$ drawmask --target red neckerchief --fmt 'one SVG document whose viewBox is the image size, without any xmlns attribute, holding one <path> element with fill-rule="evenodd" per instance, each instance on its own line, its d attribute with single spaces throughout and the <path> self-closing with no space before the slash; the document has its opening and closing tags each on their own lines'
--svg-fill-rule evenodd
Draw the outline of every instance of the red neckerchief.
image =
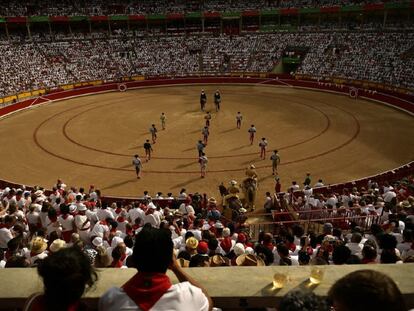
<svg viewBox="0 0 414 311">
<path fill-rule="evenodd" d="M 122 210 L 122 208 L 118 207 L 115 209 L 115 213 L 118 215 Z"/>
<path fill-rule="evenodd" d="M 121 216 L 117 218 L 117 222 L 119 223 L 119 222 L 123 223 L 121 222 L 125 222 L 125 218 Z"/>
<path fill-rule="evenodd" d="M 106 221 L 107 220 L 102 220 L 101 219 L 100 224 L 106 226 L 108 225 Z"/>
<path fill-rule="evenodd" d="M 311 256 L 313 253 L 313 248 L 309 246 L 308 246 L 306 250 L 306 253 Z"/>
<path fill-rule="evenodd" d="M 150 310 L 156 303 L 168 290 L 172 285 L 170 280 L 166 274 L 160 273 L 145 273 L 139 272 L 121 287 L 125 292 L 137 305 L 138 307 L 144 311 Z"/>
<path fill-rule="evenodd" d="M 289 243 L 288 247 L 291 252 L 294 252 L 296 249 L 296 245 L 293 243 Z"/>
<path fill-rule="evenodd" d="M 69 216 L 69 214 L 65 214 L 61 215 L 61 216 L 65 221 Z"/>
<path fill-rule="evenodd" d="M 120 259 L 116 261 L 114 259 L 112 263 L 111 262 L 111 267 L 117 268 L 121 268 L 123 265 L 123 263 L 126 258 L 126 254 L 123 254 Z"/>
<path fill-rule="evenodd" d="M 5 228 L 9 228 L 6 224 L 0 223 L 0 229 Z"/>
</svg>

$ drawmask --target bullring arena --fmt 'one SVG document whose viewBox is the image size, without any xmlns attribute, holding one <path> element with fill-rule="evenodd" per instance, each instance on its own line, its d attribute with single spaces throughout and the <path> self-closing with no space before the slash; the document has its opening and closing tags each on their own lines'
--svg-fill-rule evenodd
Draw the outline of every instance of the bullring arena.
<svg viewBox="0 0 414 311">
<path fill-rule="evenodd" d="M 303 182 L 306 172 L 310 172 L 314 179 L 322 178 L 326 185 L 358 179 L 390 170 L 413 160 L 414 148 L 414 125 L 411 115 L 372 101 L 352 98 L 346 95 L 295 88 L 289 84 L 269 85 L 272 80 L 241 84 L 186 84 L 168 85 L 141 87 L 123 92 L 117 91 L 34 105 L 1 120 L 1 139 L 3 147 L 0 152 L 3 178 L 27 185 L 54 185 L 57 176 L 70 185 L 96 185 L 107 196 L 138 197 L 146 190 L 150 192 L 178 193 L 182 187 L 197 192 L 218 196 L 218 184 L 245 178 L 244 172 L 250 164 L 254 164 L 259 174 L 259 193 L 273 190 L 275 181 L 272 174 L 270 156 L 274 148 L 279 150 L 281 162 L 278 172 L 285 189 L 293 181 Z M 209 98 L 206 110 L 212 113 L 209 141 L 205 151 L 209 159 L 206 179 L 200 179 L 196 142 L 201 139 L 205 113 L 200 111 L 199 92 L 204 88 Z M 137 153 L 145 160 L 143 143 L 151 137 L 149 130 L 153 122 L 159 128 L 158 137 L 151 160 L 144 164 L 142 180 L 137 180 L 131 163 L 133 154 Z M 212 96 L 216 89 L 220 90 L 223 99 L 221 111 L 215 112 Z M 258 142 L 264 136 L 269 143 L 265 160 L 260 159 Z M 254 143 L 250 146 L 248 130 L 251 124 L 256 125 L 257 131 Z M 235 116 L 238 111 L 242 112 L 243 118 L 241 130 L 236 128 Z M 160 113 L 165 112 L 167 119 L 166 131 L 161 130 Z"/>
</svg>

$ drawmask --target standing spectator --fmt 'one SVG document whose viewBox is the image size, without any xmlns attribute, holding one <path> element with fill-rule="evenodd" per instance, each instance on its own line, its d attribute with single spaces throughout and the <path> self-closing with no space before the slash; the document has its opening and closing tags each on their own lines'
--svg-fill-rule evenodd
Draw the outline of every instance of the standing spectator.
<svg viewBox="0 0 414 311">
<path fill-rule="evenodd" d="M 61 224 L 62 230 L 62 238 L 66 243 L 70 243 L 71 236 L 74 231 L 75 226 L 74 222 L 74 218 L 69 212 L 69 206 L 65 204 L 62 204 L 60 208 L 61 212 L 61 214 L 58 218 L 59 223 Z"/>
<path fill-rule="evenodd" d="M 4 222 L 0 225 L 0 250 L 6 250 L 7 248 L 7 244 L 13 237 L 13 235 L 11 229 L 13 226 L 15 222 L 15 217 L 8 215 L 7 214 L 4 218 Z"/>
<path fill-rule="evenodd" d="M 270 192 L 266 192 L 266 196 L 264 205 L 264 209 L 266 213 L 270 213 L 273 208 L 273 200 L 271 195 Z"/>
</svg>

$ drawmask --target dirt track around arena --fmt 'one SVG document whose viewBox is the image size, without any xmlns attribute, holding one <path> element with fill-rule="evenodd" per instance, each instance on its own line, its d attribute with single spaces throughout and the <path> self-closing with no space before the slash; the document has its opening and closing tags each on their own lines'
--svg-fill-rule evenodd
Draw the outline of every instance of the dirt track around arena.
<svg viewBox="0 0 414 311">
<path fill-rule="evenodd" d="M 205 192 L 218 197 L 217 185 L 221 182 L 226 183 L 232 179 L 239 181 L 244 177 L 245 168 L 252 163 L 256 165 L 259 176 L 260 196 L 266 191 L 272 191 L 274 186 L 269 157 L 271 149 L 279 149 L 281 160 L 279 172 L 284 190 L 293 179 L 302 182 L 306 172 L 311 172 L 314 182 L 321 177 L 325 183 L 342 182 L 375 174 L 393 168 L 414 159 L 414 124 L 412 116 L 383 105 L 333 94 L 289 88 L 257 85 L 209 85 L 158 87 L 81 97 L 44 105 L 17 113 L 0 121 L 1 152 L 1 178 L 29 185 L 37 184 L 50 188 L 59 176 L 68 184 L 87 187 L 93 183 L 107 195 L 138 196 L 145 190 L 177 193 L 183 186 L 189 192 Z M 212 111 L 211 133 L 206 153 L 209 158 L 207 178 L 200 179 L 195 143 L 201 138 L 201 130 L 204 125 L 204 113 L 199 112 L 199 95 L 201 88 L 205 88 L 208 98 L 208 109 Z M 152 123 L 156 124 L 159 131 L 152 161 L 144 164 L 143 179 L 137 180 L 131 163 L 133 154 L 138 153 L 143 157 L 143 143 L 150 138 L 149 129 Z M 270 142 L 266 160 L 260 160 L 258 143 L 262 136 Z M 222 94 L 222 110 L 216 114 L 213 108 L 213 93 L 218 87 Z M 252 123 L 257 127 L 256 143 L 250 146 L 247 130 Z M 167 129 L 162 132 L 159 117 L 162 111 L 167 114 Z M 244 118 L 241 129 L 236 129 L 235 114 L 240 110 Z"/>
</svg>

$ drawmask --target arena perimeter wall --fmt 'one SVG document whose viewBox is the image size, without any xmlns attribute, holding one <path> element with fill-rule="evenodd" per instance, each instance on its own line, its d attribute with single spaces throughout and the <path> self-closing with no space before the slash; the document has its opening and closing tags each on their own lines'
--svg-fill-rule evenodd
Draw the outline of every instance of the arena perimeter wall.
<svg viewBox="0 0 414 311">
<path fill-rule="evenodd" d="M 358 98 L 366 99 L 382 103 L 414 115 L 414 95 L 388 91 L 374 91 L 356 87 L 352 85 L 329 83 L 312 80 L 299 80 L 289 76 L 283 76 L 271 75 L 266 78 L 232 77 L 200 77 L 178 78 L 155 78 L 147 80 L 117 82 L 110 82 L 92 86 L 86 86 L 79 84 L 73 88 L 68 90 L 53 90 L 38 97 L 29 99 L 4 107 L 0 109 L 0 118 L 20 110 L 36 106 L 53 101 L 63 100 L 75 97 L 115 91 L 121 92 L 130 89 L 134 89 L 146 87 L 154 87 L 191 84 L 248 84 L 271 85 L 281 87 L 293 87 L 333 93 L 346 96 L 357 94 Z M 345 187 L 349 187 L 366 185 L 368 180 L 374 180 L 378 182 L 389 181 L 395 181 L 414 173 L 414 160 L 398 168 L 372 176 L 357 180 L 340 184 L 330 185 L 330 189 L 337 191 Z M 4 180 L 0 180 L 0 187 L 19 187 L 22 185 Z M 137 198 L 105 197 L 107 201 L 124 200 L 131 201 Z M 327 191 L 326 187 L 315 189 L 315 192 L 323 193 Z"/>
</svg>

